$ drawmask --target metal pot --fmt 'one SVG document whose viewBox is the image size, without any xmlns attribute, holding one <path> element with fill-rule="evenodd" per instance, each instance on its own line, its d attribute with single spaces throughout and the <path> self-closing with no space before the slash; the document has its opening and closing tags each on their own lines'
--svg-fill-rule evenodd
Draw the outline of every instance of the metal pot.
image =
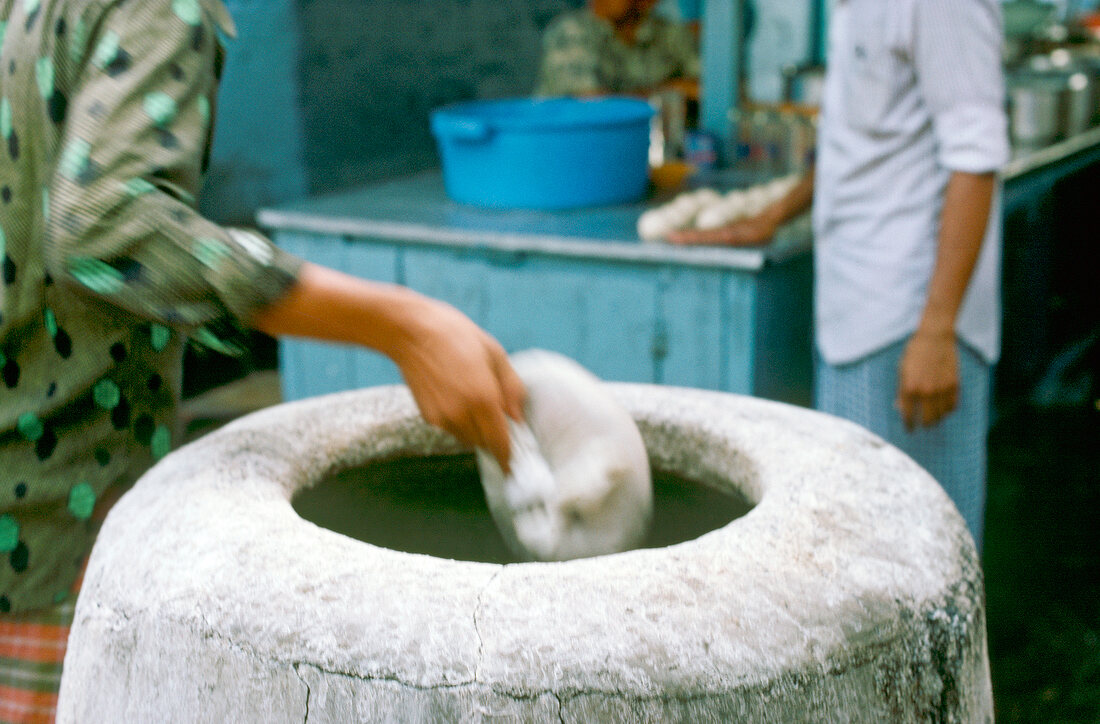
<svg viewBox="0 0 1100 724">
<path fill-rule="evenodd" d="M 1063 135 L 1068 138 L 1090 129 L 1097 110 L 1096 87 L 1095 79 L 1083 70 L 1075 70 L 1066 78 L 1066 87 L 1065 110 L 1063 126 Z"/>
<path fill-rule="evenodd" d="M 1049 53 L 1033 57 L 1028 62 L 1029 69 L 1040 74 L 1061 75 L 1065 81 L 1064 97 L 1062 101 L 1060 135 L 1067 137 L 1083 132 L 1100 120 L 1100 54 L 1090 47 L 1058 48 Z"/>
<path fill-rule="evenodd" d="M 1065 95 L 1066 81 L 1063 74 L 1030 71 L 1013 74 L 1008 82 L 1009 125 L 1013 145 L 1028 148 L 1042 147 L 1056 141 L 1061 134 L 1063 99 Z"/>
<path fill-rule="evenodd" d="M 1026 148 L 1040 147 L 1078 134 L 1090 128 L 1098 114 L 1097 77 L 1076 65 L 1055 68 L 1044 66 L 1016 72 L 1008 77 L 1007 91 L 1011 137 L 1015 145 Z"/>
</svg>

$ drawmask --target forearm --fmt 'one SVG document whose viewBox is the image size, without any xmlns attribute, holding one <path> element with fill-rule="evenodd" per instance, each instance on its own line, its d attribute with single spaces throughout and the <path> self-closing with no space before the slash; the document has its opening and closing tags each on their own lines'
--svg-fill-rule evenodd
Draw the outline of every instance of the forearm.
<svg viewBox="0 0 1100 724">
<path fill-rule="evenodd" d="M 364 280 L 307 262 L 299 270 L 297 281 L 286 295 L 250 319 L 254 327 L 272 336 L 300 336 L 359 345 L 381 352 L 397 364 L 426 422 L 444 429 L 468 445 L 490 450 L 504 469 L 508 471 L 509 441 L 506 416 L 522 420 L 525 390 L 499 343 L 455 308 L 400 286 Z"/>
<path fill-rule="evenodd" d="M 951 175 L 947 186 L 941 218 L 935 265 L 918 331 L 931 334 L 953 334 L 956 318 L 979 255 L 989 219 L 995 180 L 994 174 L 975 174 L 956 172 Z"/>
<path fill-rule="evenodd" d="M 415 308 L 422 297 L 409 289 L 394 285 L 363 280 L 331 269 L 307 262 L 301 268 L 297 281 L 283 298 L 258 313 L 251 323 L 255 328 L 271 336 L 296 336 L 364 346 L 391 357 L 408 343 L 410 324 L 415 321 Z"/>
</svg>

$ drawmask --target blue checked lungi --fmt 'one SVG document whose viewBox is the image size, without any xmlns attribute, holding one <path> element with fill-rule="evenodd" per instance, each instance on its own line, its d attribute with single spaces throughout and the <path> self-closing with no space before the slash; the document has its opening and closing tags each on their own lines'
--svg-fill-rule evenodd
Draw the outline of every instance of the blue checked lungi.
<svg viewBox="0 0 1100 724">
<path fill-rule="evenodd" d="M 815 365 L 815 406 L 820 410 L 855 422 L 902 450 L 928 471 L 944 488 L 962 515 L 980 551 L 982 544 L 986 491 L 987 441 L 990 417 L 992 366 L 966 345 L 958 343 L 960 389 L 957 408 L 933 428 L 917 428 L 909 433 L 895 405 L 898 382 L 898 366 L 907 340 L 903 340 L 854 363 L 835 366 L 826 363 L 818 354 Z"/>
</svg>

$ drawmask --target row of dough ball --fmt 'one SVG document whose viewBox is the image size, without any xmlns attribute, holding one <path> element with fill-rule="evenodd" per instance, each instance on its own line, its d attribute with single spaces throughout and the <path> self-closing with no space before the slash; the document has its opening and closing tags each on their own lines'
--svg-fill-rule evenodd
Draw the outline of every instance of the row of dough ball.
<svg viewBox="0 0 1100 724">
<path fill-rule="evenodd" d="M 799 175 L 791 175 L 746 188 L 733 190 L 723 195 L 709 187 L 683 193 L 667 203 L 641 214 L 637 223 L 638 234 L 645 241 L 661 241 L 671 232 L 688 228 L 713 229 L 756 215 L 788 193 L 798 183 Z"/>
</svg>

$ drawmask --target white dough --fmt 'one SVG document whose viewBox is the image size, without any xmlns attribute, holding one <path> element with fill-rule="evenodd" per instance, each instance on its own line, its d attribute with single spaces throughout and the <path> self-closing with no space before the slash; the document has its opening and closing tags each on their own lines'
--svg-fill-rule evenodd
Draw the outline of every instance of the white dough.
<svg viewBox="0 0 1100 724">
<path fill-rule="evenodd" d="M 768 192 L 761 186 L 754 186 L 747 190 L 744 197 L 744 213 L 746 217 L 752 217 L 761 213 L 769 205 L 770 201 Z"/>
<path fill-rule="evenodd" d="M 721 198 L 719 193 L 709 188 L 702 188 L 694 191 L 682 193 L 669 202 L 658 207 L 647 211 L 640 215 L 637 225 L 638 236 L 646 241 L 658 241 L 667 236 L 670 232 L 691 227 L 698 212 L 707 205 Z"/>
<path fill-rule="evenodd" d="M 670 232 L 693 227 L 704 230 L 715 229 L 762 213 L 766 208 L 786 195 L 799 181 L 799 174 L 793 174 L 742 189 L 736 189 L 722 195 L 710 188 L 704 188 L 697 191 L 681 194 L 670 202 L 641 214 L 637 224 L 639 236 L 646 241 L 662 241 Z"/>
<path fill-rule="evenodd" d="M 778 178 L 764 185 L 765 190 L 769 199 L 769 203 L 774 203 L 784 196 L 797 185 L 799 179 L 799 175 L 796 174 Z"/>
<path fill-rule="evenodd" d="M 739 190 L 735 190 L 730 192 L 713 204 L 700 211 L 696 218 L 696 227 L 702 229 L 711 229 L 720 227 L 739 220 L 745 216 L 745 193 Z"/>
<path fill-rule="evenodd" d="M 512 355 L 513 366 L 527 387 L 526 424 L 511 424 L 511 473 L 506 477 L 490 454 L 477 450 L 478 466 L 489 509 L 506 543 L 520 557 L 541 561 L 566 560 L 624 551 L 638 546 L 647 534 L 652 515 L 652 487 L 647 453 L 635 422 L 597 378 L 570 358 L 544 350 L 530 350 Z"/>
</svg>

